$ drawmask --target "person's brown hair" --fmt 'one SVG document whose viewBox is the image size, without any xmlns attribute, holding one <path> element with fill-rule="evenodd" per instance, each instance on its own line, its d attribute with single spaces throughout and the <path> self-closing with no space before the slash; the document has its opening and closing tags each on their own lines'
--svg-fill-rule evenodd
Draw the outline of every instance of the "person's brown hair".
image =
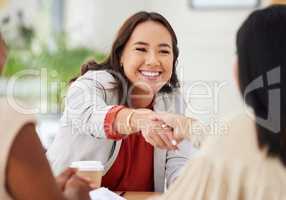
<svg viewBox="0 0 286 200">
<path fill-rule="evenodd" d="M 170 34 L 172 39 L 173 53 L 174 57 L 173 64 L 173 69 L 172 73 L 171 78 L 168 84 L 164 85 L 159 92 L 164 92 L 168 93 L 172 92 L 174 88 L 180 87 L 176 71 L 177 57 L 178 59 L 179 51 L 177 45 L 177 38 L 175 33 L 173 29 L 167 20 L 163 16 L 158 13 L 141 11 L 141 12 L 136 13 L 127 19 L 123 24 L 119 30 L 117 36 L 114 41 L 112 47 L 110 54 L 104 62 L 99 64 L 92 60 L 86 63 L 81 66 L 80 75 L 84 74 L 90 70 L 106 70 L 111 72 L 117 82 L 116 83 L 118 90 L 118 94 L 120 102 L 126 103 L 127 99 L 123 96 L 128 90 L 130 86 L 130 83 L 125 75 L 123 70 L 120 64 L 120 59 L 124 48 L 129 39 L 137 25 L 144 22 L 149 21 L 153 21 L 161 24 L 168 30 Z M 122 80 L 119 80 L 118 76 L 115 76 L 114 73 L 118 73 L 124 80 L 127 87 L 123 86 Z M 77 79 L 78 78 L 73 78 L 71 82 Z"/>
</svg>

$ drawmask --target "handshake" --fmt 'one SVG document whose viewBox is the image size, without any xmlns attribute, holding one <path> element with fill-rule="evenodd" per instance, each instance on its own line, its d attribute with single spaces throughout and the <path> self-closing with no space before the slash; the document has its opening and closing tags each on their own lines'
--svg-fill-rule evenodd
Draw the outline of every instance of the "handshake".
<svg viewBox="0 0 286 200">
<path fill-rule="evenodd" d="M 117 119 L 115 123 L 116 130 L 120 133 L 125 134 L 129 134 L 141 132 L 145 140 L 153 146 L 158 148 L 170 150 L 174 150 L 178 149 L 178 144 L 184 139 L 191 139 L 194 130 L 193 124 L 198 124 L 198 120 L 181 115 L 171 113 L 163 112 L 158 113 L 153 111 L 149 109 L 128 109 L 126 108 L 119 112 Z"/>
</svg>

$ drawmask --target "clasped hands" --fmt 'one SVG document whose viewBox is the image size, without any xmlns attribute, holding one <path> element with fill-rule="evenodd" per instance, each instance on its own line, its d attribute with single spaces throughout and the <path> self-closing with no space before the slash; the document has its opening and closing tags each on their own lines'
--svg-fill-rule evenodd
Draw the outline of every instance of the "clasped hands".
<svg viewBox="0 0 286 200">
<path fill-rule="evenodd" d="M 131 119 L 131 124 L 134 131 L 140 131 L 146 141 L 155 147 L 170 150 L 174 150 L 178 149 L 178 145 L 183 139 L 188 137 L 190 131 L 192 120 L 191 118 L 181 115 L 163 112 L 158 113 L 148 109 L 136 109 Z"/>
</svg>

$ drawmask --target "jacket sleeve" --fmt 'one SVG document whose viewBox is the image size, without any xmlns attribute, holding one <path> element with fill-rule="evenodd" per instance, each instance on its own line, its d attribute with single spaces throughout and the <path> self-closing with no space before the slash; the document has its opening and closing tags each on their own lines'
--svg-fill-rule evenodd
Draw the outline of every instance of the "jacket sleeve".
<svg viewBox="0 0 286 200">
<path fill-rule="evenodd" d="M 72 127 L 72 134 L 87 134 L 92 136 L 96 138 L 107 138 L 105 131 L 104 126 L 106 126 L 106 117 L 109 111 L 113 110 L 115 109 L 111 109 L 116 105 L 107 105 L 105 99 L 106 94 L 103 88 L 103 84 L 100 83 L 94 79 L 82 77 L 72 84 L 68 90 L 67 95 L 65 101 L 65 108 L 64 113 L 62 119 L 62 125 Z"/>
<path fill-rule="evenodd" d="M 192 146 L 191 142 L 187 141 L 189 140 L 183 140 L 178 146 L 179 150 L 171 151 L 167 151 L 166 166 L 166 180 L 167 188 L 173 183 L 180 174 L 183 167 L 187 164 L 189 160 L 196 156 L 197 152 L 198 154 L 198 149 Z"/>
</svg>

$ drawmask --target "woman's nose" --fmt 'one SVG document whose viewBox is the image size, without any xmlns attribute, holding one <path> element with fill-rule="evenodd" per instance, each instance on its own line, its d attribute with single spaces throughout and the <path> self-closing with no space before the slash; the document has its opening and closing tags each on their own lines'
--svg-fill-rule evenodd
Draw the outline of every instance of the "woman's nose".
<svg viewBox="0 0 286 200">
<path fill-rule="evenodd" d="M 151 52 L 146 56 L 146 65 L 152 66 L 156 66 L 160 65 L 160 62 L 158 56 L 155 54 L 157 53 Z"/>
</svg>

